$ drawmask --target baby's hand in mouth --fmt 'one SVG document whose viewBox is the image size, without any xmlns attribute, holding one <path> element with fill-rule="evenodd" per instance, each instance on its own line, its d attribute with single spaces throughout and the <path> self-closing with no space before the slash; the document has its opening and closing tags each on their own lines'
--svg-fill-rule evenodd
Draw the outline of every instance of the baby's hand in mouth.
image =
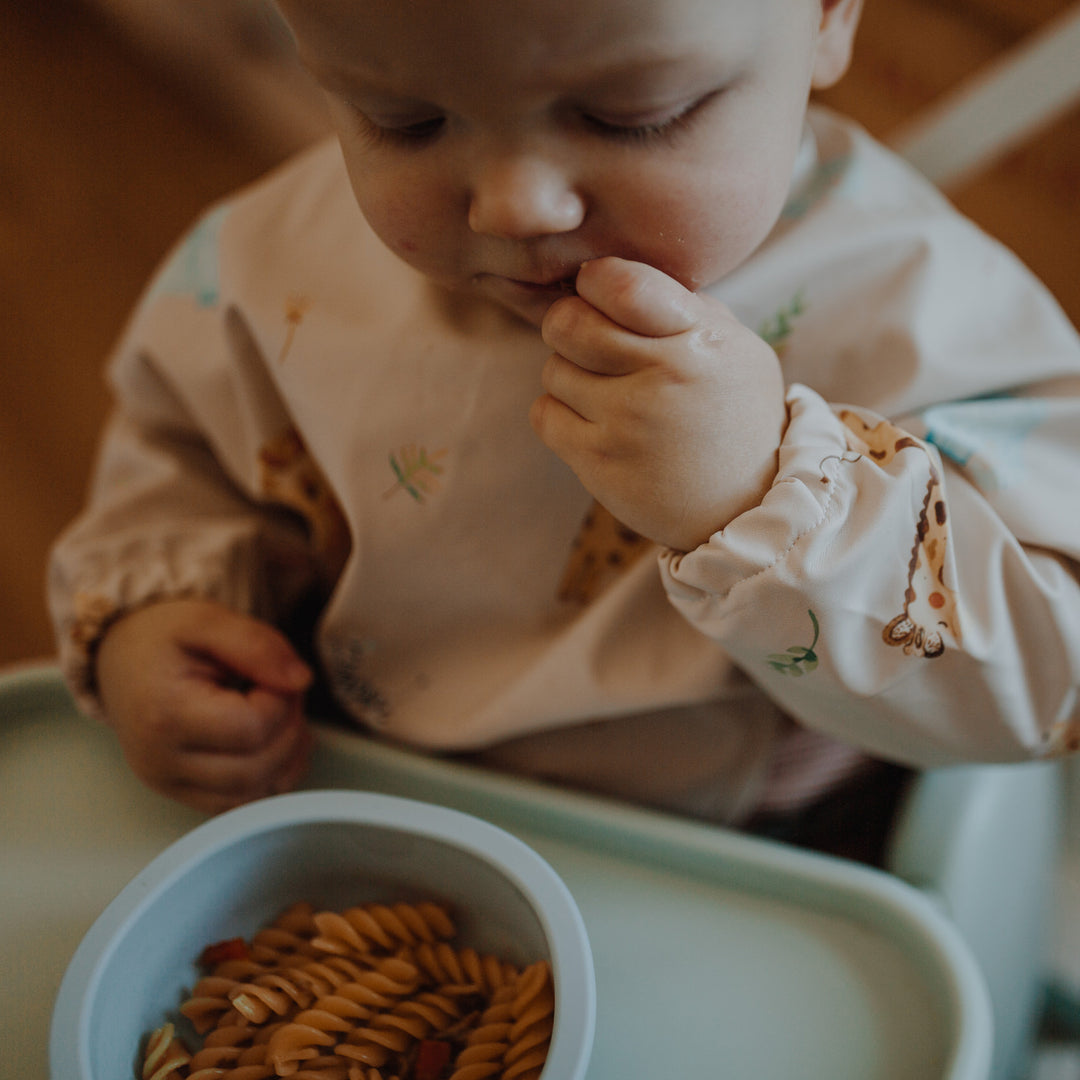
<svg viewBox="0 0 1080 1080">
<path fill-rule="evenodd" d="M 775 475 L 776 454 L 786 417 L 783 385 L 776 353 L 717 300 L 694 293 L 655 267 L 606 256 L 583 264 L 575 281 L 575 295 L 562 296 L 549 306 L 542 323 L 543 338 L 553 350 L 541 376 L 546 393 L 534 403 L 530 419 L 539 436 L 572 467 L 586 488 L 624 524 L 656 542 L 681 550 L 693 549 L 761 499 Z"/>
<path fill-rule="evenodd" d="M 700 317 L 699 298 L 673 278 L 654 267 L 614 257 L 604 257 L 583 263 L 571 285 L 571 290 L 615 323 L 634 334 L 650 337 L 664 337 L 692 329 Z"/>
</svg>

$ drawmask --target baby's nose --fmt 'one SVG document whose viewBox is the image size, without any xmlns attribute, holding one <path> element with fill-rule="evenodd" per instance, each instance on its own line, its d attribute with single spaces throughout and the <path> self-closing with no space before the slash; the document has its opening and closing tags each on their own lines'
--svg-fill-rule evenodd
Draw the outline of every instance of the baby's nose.
<svg viewBox="0 0 1080 1080">
<path fill-rule="evenodd" d="M 472 188 L 468 216 L 469 227 L 475 232 L 511 239 L 523 239 L 548 234 L 572 231 L 582 223 L 585 212 L 584 201 L 562 169 L 555 165 L 533 156 L 522 156 L 490 162 L 479 171 Z"/>
</svg>

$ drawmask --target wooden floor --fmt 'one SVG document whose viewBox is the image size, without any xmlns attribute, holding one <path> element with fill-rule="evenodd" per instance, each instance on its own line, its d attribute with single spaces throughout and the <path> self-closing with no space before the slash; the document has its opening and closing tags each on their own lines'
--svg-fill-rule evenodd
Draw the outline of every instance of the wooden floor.
<svg viewBox="0 0 1080 1080">
<path fill-rule="evenodd" d="M 81 503 L 96 436 L 108 403 L 100 379 L 101 363 L 149 272 L 204 205 L 271 166 L 281 153 L 263 139 L 247 138 L 183 88 L 142 63 L 75 0 L 0 0 L 0 325 L 4 334 L 0 373 L 0 662 L 48 654 L 52 645 L 42 598 L 46 546 Z M 827 97 L 881 135 L 1001 49 L 1067 6 L 1064 0 L 869 0 L 857 62 L 849 78 Z M 1080 108 L 953 196 L 962 209 L 1014 248 L 1047 282 L 1076 323 L 1080 318 Z"/>
</svg>

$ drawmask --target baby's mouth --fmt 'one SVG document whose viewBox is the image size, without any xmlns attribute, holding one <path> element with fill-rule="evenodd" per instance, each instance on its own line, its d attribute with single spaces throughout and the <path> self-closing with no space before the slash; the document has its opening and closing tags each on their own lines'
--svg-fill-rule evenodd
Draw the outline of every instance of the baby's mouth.
<svg viewBox="0 0 1080 1080">
<path fill-rule="evenodd" d="M 514 284 L 530 291 L 558 293 L 564 295 L 573 295 L 576 291 L 575 283 L 576 273 L 565 277 L 545 282 L 532 281 L 525 279 L 507 278 Z"/>
</svg>

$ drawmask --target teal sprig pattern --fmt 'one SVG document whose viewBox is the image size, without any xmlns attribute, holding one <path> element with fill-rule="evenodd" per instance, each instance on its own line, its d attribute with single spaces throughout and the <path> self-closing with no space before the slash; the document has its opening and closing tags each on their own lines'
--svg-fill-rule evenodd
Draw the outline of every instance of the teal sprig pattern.
<svg viewBox="0 0 1080 1080">
<path fill-rule="evenodd" d="M 813 638 L 809 646 L 791 646 L 783 653 L 770 654 L 767 659 L 768 666 L 784 675 L 798 677 L 813 671 L 818 666 L 818 658 L 814 650 L 819 638 L 820 629 L 818 620 L 812 610 L 807 611 L 813 627 Z"/>
<path fill-rule="evenodd" d="M 429 454 L 426 449 L 412 444 L 399 449 L 397 454 L 392 452 L 389 456 L 389 462 L 396 479 L 394 485 L 385 492 L 383 497 L 387 499 L 399 491 L 405 491 L 417 502 L 423 504 L 427 495 L 432 493 L 437 484 L 438 478 L 444 470 L 438 459 L 445 455 L 446 451 L 442 450 Z"/>
<path fill-rule="evenodd" d="M 794 321 L 807 310 L 803 292 L 799 291 L 791 300 L 788 305 L 780 309 L 772 318 L 764 320 L 758 330 L 758 335 L 782 357 L 794 329 Z"/>
</svg>

